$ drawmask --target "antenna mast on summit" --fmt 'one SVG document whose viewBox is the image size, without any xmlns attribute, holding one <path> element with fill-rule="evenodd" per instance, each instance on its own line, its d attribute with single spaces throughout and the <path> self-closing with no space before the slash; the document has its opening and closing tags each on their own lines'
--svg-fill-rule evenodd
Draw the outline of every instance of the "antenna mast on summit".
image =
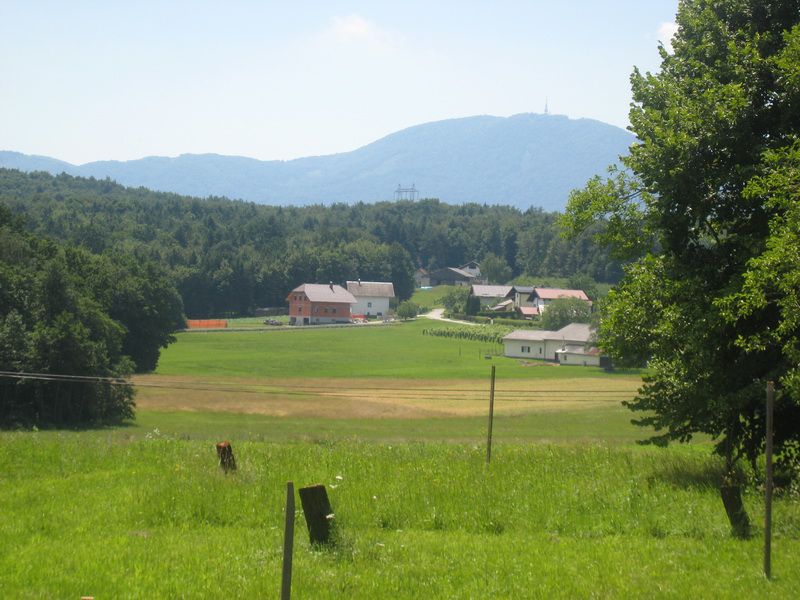
<svg viewBox="0 0 800 600">
<path fill-rule="evenodd" d="M 549 114 L 548 105 L 548 100 L 546 96 L 546 98 L 544 108 L 544 114 L 547 115 Z"/>
<path fill-rule="evenodd" d="M 416 201 L 418 197 L 418 192 L 416 189 L 414 184 L 409 188 L 403 188 L 399 183 L 398 186 L 394 193 L 395 199 L 396 201 L 405 200 Z"/>
</svg>

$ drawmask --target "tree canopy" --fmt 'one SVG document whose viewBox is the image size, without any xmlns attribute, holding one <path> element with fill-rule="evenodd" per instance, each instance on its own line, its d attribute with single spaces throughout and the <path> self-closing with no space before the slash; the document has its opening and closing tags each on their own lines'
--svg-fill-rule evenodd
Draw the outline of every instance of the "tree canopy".
<svg viewBox="0 0 800 600">
<path fill-rule="evenodd" d="M 754 461 L 764 441 L 764 390 L 768 379 L 782 382 L 776 406 L 780 442 L 798 439 L 797 335 L 800 324 L 797 317 L 797 142 L 800 131 L 800 2 L 796 0 L 683 0 L 679 6 L 673 54 L 662 47 L 660 72 L 632 74 L 631 128 L 638 139 L 623 162 L 626 170 L 615 170 L 607 180 L 595 179 L 571 196 L 563 224 L 573 234 L 604 223 L 597 239 L 611 247 L 616 257 L 637 258 L 627 269 L 621 284 L 610 293 L 598 336 L 604 350 L 625 364 L 649 364 L 651 372 L 630 408 L 644 415 L 636 422 L 655 428 L 654 442 L 687 441 L 696 433 L 707 433 L 717 439 L 717 449 L 732 465 L 742 456 Z"/>
<path fill-rule="evenodd" d="M 199 199 L 120 186 L 108 181 L 0 169 L 0 201 L 24 217 L 34 232 L 102 254 L 112 253 L 159 264 L 178 290 L 189 318 L 248 314 L 259 306 L 283 306 L 288 292 L 301 283 L 355 280 L 392 281 L 399 300 L 410 298 L 414 288 L 413 273 L 419 267 L 434 268 L 456 266 L 490 255 L 497 256 L 502 281 L 520 275 L 567 277 L 581 271 L 599 281 L 614 282 L 621 276 L 620 264 L 594 243 L 589 232 L 572 243 L 561 238 L 555 214 L 533 209 L 524 212 L 511 207 L 470 204 L 454 206 L 432 200 L 389 202 L 366 204 L 295 207 L 266 206 L 217 198 Z"/>
<path fill-rule="evenodd" d="M 183 325 L 182 305 L 175 289 L 156 265 L 119 256 L 97 256 L 85 249 L 56 243 L 26 232 L 21 221 L 12 217 L 8 209 L 0 205 L 0 370 L 41 375 L 52 380 L 0 377 L 0 425 L 71 425 L 115 422 L 133 417 L 133 388 L 123 380 L 112 383 L 97 379 L 122 378 L 136 370 L 145 371 L 154 369 L 161 348 L 173 341 L 172 332 Z M 68 381 L 61 376 L 82 378 Z"/>
<path fill-rule="evenodd" d="M 541 320 L 541 325 L 543 329 L 550 330 L 557 330 L 571 323 L 590 323 L 591 311 L 589 304 L 585 301 L 578 298 L 569 298 L 565 297 L 556 299 L 549 303 L 542 313 Z"/>
</svg>

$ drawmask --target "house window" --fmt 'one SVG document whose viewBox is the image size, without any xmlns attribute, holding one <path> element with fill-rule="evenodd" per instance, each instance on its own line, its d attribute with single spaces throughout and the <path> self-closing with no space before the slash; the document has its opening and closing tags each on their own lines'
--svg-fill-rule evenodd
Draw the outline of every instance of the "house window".
<svg viewBox="0 0 800 600">
<path fill-rule="evenodd" d="M 319 307 L 317 306 L 314 307 L 314 312 L 315 314 L 319 313 Z"/>
<path fill-rule="evenodd" d="M 530 353 L 531 348 L 529 347 L 531 346 L 521 346 L 521 352 L 524 353 Z"/>
<path fill-rule="evenodd" d="M 372 302 L 368 302 L 367 305 L 368 308 L 371 308 L 372 306 Z"/>
<path fill-rule="evenodd" d="M 327 308 L 329 307 L 325 307 L 324 309 L 324 313 L 327 314 L 328 314 L 329 309 Z"/>
<path fill-rule="evenodd" d="M 543 350 L 541 346 L 539 348 L 539 354 L 542 354 Z"/>
<path fill-rule="evenodd" d="M 333 314 L 336 314 L 337 309 L 335 308 L 333 308 L 332 311 Z"/>
</svg>

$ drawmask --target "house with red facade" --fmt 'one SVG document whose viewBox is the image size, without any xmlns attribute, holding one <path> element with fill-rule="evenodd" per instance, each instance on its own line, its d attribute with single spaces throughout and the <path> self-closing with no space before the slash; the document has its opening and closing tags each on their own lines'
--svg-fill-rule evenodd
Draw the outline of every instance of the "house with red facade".
<svg viewBox="0 0 800 600">
<path fill-rule="evenodd" d="M 331 283 L 327 285 L 323 284 L 303 284 L 291 291 L 287 298 L 289 305 L 289 319 L 290 325 L 301 325 L 343 323 L 349 322 L 351 317 L 351 305 L 356 303 L 355 297 L 342 287 Z"/>
</svg>

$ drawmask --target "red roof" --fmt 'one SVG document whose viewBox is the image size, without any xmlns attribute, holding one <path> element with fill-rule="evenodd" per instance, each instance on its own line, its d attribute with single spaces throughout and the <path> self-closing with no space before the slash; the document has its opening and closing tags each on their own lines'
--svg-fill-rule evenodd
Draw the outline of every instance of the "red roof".
<svg viewBox="0 0 800 600">
<path fill-rule="evenodd" d="M 519 310 L 523 316 L 535 316 L 539 315 L 539 311 L 538 307 L 528 307 L 524 306 L 519 308 Z"/>
</svg>

